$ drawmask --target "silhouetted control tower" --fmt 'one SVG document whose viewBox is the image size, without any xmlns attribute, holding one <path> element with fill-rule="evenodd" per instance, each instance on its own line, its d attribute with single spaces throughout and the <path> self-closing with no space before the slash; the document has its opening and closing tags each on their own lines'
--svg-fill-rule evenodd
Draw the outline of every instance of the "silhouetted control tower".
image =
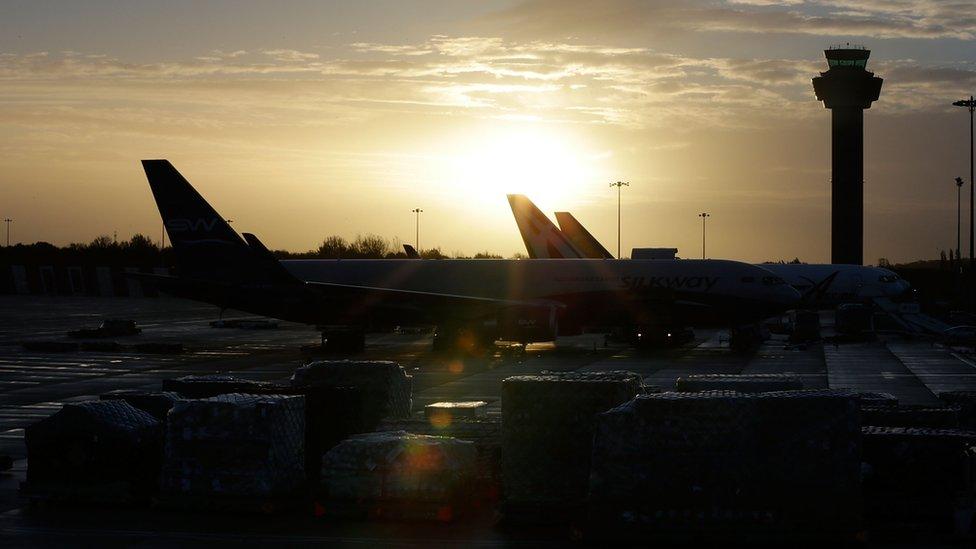
<svg viewBox="0 0 976 549">
<path fill-rule="evenodd" d="M 831 263 L 863 265 L 863 110 L 869 108 L 879 97 L 883 80 L 865 69 L 871 51 L 862 47 L 848 46 L 825 49 L 829 70 L 812 79 L 817 99 L 823 101 L 825 108 L 832 109 L 832 144 L 831 149 L 832 181 Z"/>
</svg>

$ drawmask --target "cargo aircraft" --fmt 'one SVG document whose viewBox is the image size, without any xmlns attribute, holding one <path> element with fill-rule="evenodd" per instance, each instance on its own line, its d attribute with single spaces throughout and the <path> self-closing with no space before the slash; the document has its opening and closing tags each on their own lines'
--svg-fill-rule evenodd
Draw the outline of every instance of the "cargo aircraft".
<svg viewBox="0 0 976 549">
<path fill-rule="evenodd" d="M 802 294 L 801 306 L 812 308 L 828 308 L 844 303 L 867 301 L 879 298 L 895 298 L 906 293 L 910 285 L 891 270 L 878 267 L 840 264 L 765 263 L 758 265 L 784 280 Z M 524 195 L 508 195 L 509 201 L 519 229 L 531 258 L 573 257 L 584 258 L 609 259 L 613 257 L 592 234 L 569 212 L 555 212 L 558 229 L 541 210 Z"/>
<path fill-rule="evenodd" d="M 585 325 L 616 323 L 678 322 L 699 325 L 732 326 L 759 320 L 791 308 L 799 298 L 798 292 L 764 268 L 733 261 L 659 261 L 584 259 L 520 260 L 475 260 L 347 259 L 277 260 L 253 233 L 238 235 L 167 160 L 143 160 L 145 173 L 176 255 L 176 275 L 140 275 L 155 280 L 160 289 L 179 296 L 280 319 L 321 326 L 355 326 L 363 329 L 415 324 L 436 325 L 435 347 L 452 347 L 461 341 L 487 344 L 499 339 L 525 343 L 554 340 L 556 336 L 579 333 Z"/>
</svg>

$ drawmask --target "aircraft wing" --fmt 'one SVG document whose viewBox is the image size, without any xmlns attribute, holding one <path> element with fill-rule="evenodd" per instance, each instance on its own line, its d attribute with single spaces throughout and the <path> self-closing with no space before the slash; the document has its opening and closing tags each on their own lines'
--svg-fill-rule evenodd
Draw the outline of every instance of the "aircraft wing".
<svg viewBox="0 0 976 549">
<path fill-rule="evenodd" d="M 480 317 L 503 309 L 516 308 L 541 309 L 563 309 L 566 305 L 552 300 L 513 300 L 409 290 L 312 281 L 305 281 L 307 286 L 316 290 L 326 299 L 347 300 L 355 300 L 361 307 L 372 308 L 412 308 L 428 310 L 433 313 L 440 311 L 450 312 L 452 316 Z"/>
</svg>

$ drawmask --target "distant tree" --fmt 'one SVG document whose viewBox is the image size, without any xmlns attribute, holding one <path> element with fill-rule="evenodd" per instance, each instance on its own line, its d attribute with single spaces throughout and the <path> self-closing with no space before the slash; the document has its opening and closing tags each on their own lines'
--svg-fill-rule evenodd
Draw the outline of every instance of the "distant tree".
<svg viewBox="0 0 976 549">
<path fill-rule="evenodd" d="M 385 257 L 387 253 L 392 251 L 391 247 L 388 241 L 379 235 L 371 234 L 365 235 L 358 235 L 350 247 L 354 256 L 364 258 L 379 259 Z"/>
<path fill-rule="evenodd" d="M 107 235 L 100 235 L 91 241 L 87 246 L 87 248 L 92 250 L 107 249 L 118 247 L 118 245 L 113 238 Z"/>
<path fill-rule="evenodd" d="M 391 259 L 402 259 L 407 257 L 404 249 L 402 240 L 398 237 L 394 237 L 389 244 L 389 249 L 384 256 L 384 258 Z"/>
<path fill-rule="evenodd" d="M 795 257 L 795 258 L 787 263 L 791 264 L 802 264 L 801 259 L 800 261 L 798 257 Z"/>
<path fill-rule="evenodd" d="M 527 255 L 521 252 L 515 252 L 511 257 L 511 259 L 521 260 L 524 259 L 528 259 Z"/>
<path fill-rule="evenodd" d="M 474 255 L 474 259 L 502 259 L 501 255 L 496 254 L 486 251 L 482 252 L 479 252 Z"/>
<path fill-rule="evenodd" d="M 439 247 L 419 251 L 420 256 L 424 259 L 446 259 L 449 257 L 442 253 Z"/>
<path fill-rule="evenodd" d="M 158 251 L 158 246 L 147 236 L 138 233 L 133 235 L 129 241 L 123 245 L 124 247 L 132 251 L 136 251 L 141 253 L 145 253 Z"/>
<path fill-rule="evenodd" d="M 325 239 L 316 252 L 318 257 L 323 258 L 339 258 L 348 257 L 349 251 L 349 246 L 345 239 L 340 236 L 332 235 Z"/>
</svg>

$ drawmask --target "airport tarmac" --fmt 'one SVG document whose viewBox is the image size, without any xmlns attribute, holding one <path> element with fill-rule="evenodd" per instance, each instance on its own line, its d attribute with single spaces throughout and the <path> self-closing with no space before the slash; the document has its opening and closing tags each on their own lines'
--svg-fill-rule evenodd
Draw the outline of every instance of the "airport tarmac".
<svg viewBox="0 0 976 549">
<path fill-rule="evenodd" d="M 139 388 L 158 389 L 163 379 L 192 374 L 225 373 L 254 380 L 284 380 L 305 360 L 299 346 L 318 342 L 319 335 L 312 327 L 282 322 L 277 329 L 216 329 L 208 324 L 219 316 L 217 308 L 177 299 L 126 299 L 4 296 L 0 298 L 0 452 L 15 458 L 14 471 L 0 474 L 0 536 L 19 545 L 88 543 L 92 544 L 161 545 L 180 543 L 248 542 L 261 545 L 322 542 L 364 545 L 406 539 L 427 545 L 510 545 L 513 540 L 492 528 L 490 518 L 461 526 L 374 524 L 326 526 L 308 519 L 279 517 L 242 521 L 233 517 L 206 517 L 133 510 L 60 510 L 30 511 L 16 493 L 26 469 L 23 427 L 57 411 L 65 402 L 84 401 L 114 389 Z M 801 377 L 808 388 L 846 388 L 893 393 L 904 404 L 935 404 L 937 392 L 948 390 L 976 390 L 976 364 L 970 356 L 924 342 L 884 337 L 874 342 L 793 347 L 780 338 L 769 340 L 752 356 L 733 354 L 722 331 L 698 331 L 694 342 L 678 349 L 642 353 L 618 343 L 605 346 L 602 334 L 561 338 L 557 344 L 530 345 L 524 352 L 502 347 L 492 355 L 476 358 L 452 358 L 431 354 L 429 334 L 369 334 L 366 351 L 356 357 L 397 360 L 414 378 L 414 410 L 422 413 L 424 404 L 441 400 L 486 400 L 492 413 L 499 413 L 501 381 L 509 375 L 555 371 L 631 370 L 644 376 L 647 384 L 669 389 L 679 376 L 696 373 L 790 373 Z M 96 325 L 104 318 L 134 319 L 144 331 L 139 335 L 110 339 L 125 345 L 141 342 L 182 342 L 187 351 L 179 355 L 147 354 L 132 352 L 34 352 L 23 349 L 21 342 L 31 340 L 66 340 L 67 330 Z M 242 318 L 240 313 L 226 312 L 223 318 Z M 537 545 L 542 539 L 529 537 L 523 541 Z"/>
</svg>

